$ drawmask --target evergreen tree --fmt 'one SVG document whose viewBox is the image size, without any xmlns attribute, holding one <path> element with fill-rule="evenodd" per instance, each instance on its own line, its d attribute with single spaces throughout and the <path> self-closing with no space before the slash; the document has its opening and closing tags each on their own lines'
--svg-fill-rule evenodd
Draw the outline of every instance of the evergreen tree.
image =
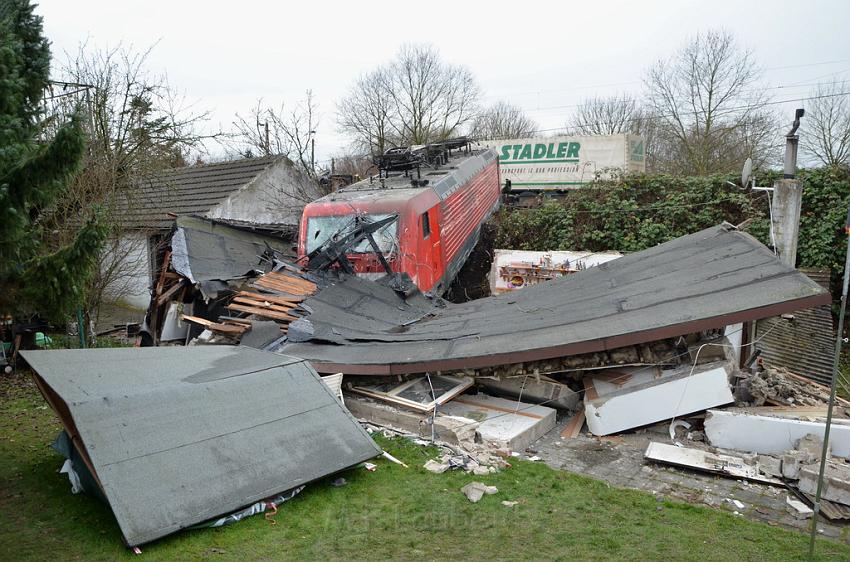
<svg viewBox="0 0 850 562">
<path fill-rule="evenodd" d="M 71 240 L 62 242 L 45 223 L 43 215 L 66 189 L 81 166 L 85 151 L 85 137 L 79 116 L 75 115 L 51 136 L 45 131 L 41 101 L 49 81 L 50 46 L 42 32 L 42 19 L 34 14 L 29 0 L 0 0 L 0 313 L 10 313 L 17 316 L 39 314 L 48 319 L 59 320 L 71 313 L 83 300 L 87 280 L 91 275 L 107 234 L 96 209 L 89 210 L 80 217 L 80 227 Z"/>
</svg>

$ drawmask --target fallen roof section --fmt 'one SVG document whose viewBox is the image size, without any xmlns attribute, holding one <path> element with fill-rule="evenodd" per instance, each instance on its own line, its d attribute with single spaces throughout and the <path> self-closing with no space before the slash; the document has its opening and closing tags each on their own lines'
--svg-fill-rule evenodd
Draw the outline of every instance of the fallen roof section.
<svg viewBox="0 0 850 562">
<path fill-rule="evenodd" d="M 138 545 L 296 487 L 372 458 L 382 452 L 305 361 L 237 346 L 204 346 L 42 351 L 28 351 L 21 353 L 34 370 L 37 385 L 56 413 L 106 496 L 128 545 Z"/>
<path fill-rule="evenodd" d="M 386 285 L 348 277 L 303 302 L 305 308 L 312 335 L 299 342 L 283 343 L 276 351 L 308 359 L 319 372 L 344 372 L 348 374 L 396 374 L 478 368 L 608 350 L 785 313 L 831 302 L 829 293 L 809 278 L 786 265 L 754 238 L 725 223 L 559 279 L 518 291 L 457 305 L 411 307 L 406 299 Z"/>
<path fill-rule="evenodd" d="M 176 228 L 171 241 L 173 266 L 176 272 L 190 280 L 193 284 L 214 281 L 223 281 L 243 277 L 254 271 L 268 269 L 268 259 L 265 264 L 261 258 L 270 249 L 287 256 L 292 254 L 290 243 L 281 239 L 249 232 L 200 217 L 183 216 L 176 219 L 175 224 Z"/>
</svg>

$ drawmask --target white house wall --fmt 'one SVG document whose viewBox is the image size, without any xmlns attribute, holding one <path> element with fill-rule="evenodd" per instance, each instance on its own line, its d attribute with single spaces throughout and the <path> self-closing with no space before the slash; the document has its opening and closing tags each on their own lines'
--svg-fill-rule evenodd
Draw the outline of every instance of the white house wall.
<svg viewBox="0 0 850 562">
<path fill-rule="evenodd" d="M 270 167 L 245 186 L 211 209 L 206 215 L 209 218 L 243 221 L 259 224 L 297 226 L 305 204 L 322 196 L 316 184 L 283 159 Z"/>
<path fill-rule="evenodd" d="M 123 235 L 114 243 L 110 243 L 105 251 L 101 266 L 102 273 L 117 260 L 121 262 L 117 266 L 118 270 L 114 275 L 115 279 L 106 287 L 105 294 L 107 301 L 117 302 L 143 311 L 148 307 L 150 300 L 150 261 L 147 234 L 139 232 L 130 232 Z"/>
</svg>

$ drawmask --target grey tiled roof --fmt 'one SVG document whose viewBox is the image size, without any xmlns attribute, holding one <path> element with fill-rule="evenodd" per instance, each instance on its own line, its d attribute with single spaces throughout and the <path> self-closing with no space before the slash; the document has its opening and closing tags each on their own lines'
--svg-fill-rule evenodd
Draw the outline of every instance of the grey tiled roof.
<svg viewBox="0 0 850 562">
<path fill-rule="evenodd" d="M 170 228 L 173 222 L 168 213 L 180 215 L 202 215 L 250 182 L 270 166 L 284 159 L 279 156 L 250 158 L 220 163 L 186 167 L 162 172 L 143 180 L 127 195 L 128 199 L 120 203 L 117 216 L 124 228 Z"/>
</svg>

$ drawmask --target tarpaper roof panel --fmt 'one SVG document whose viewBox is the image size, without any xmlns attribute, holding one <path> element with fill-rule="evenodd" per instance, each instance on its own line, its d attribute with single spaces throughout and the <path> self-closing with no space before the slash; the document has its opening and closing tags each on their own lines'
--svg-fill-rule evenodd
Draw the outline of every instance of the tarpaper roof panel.
<svg viewBox="0 0 850 562">
<path fill-rule="evenodd" d="M 237 346 L 200 346 L 79 350 L 27 351 L 22 354 L 35 372 L 38 385 L 57 413 L 103 489 L 128 545 L 138 545 L 245 506 L 335 472 L 380 454 L 379 448 L 327 388 L 308 363 L 298 359 Z"/>
<path fill-rule="evenodd" d="M 305 302 L 317 336 L 307 342 L 282 344 L 281 352 L 308 359 L 321 372 L 341 371 L 352 374 L 405 373 L 483 367 L 606 350 L 774 315 L 830 302 L 830 294 L 806 276 L 785 265 L 754 237 L 722 224 L 562 278 L 510 293 L 437 309 L 420 320 L 403 324 L 378 312 L 390 302 L 403 307 L 406 301 L 387 286 L 346 279 L 333 289 L 338 293 L 349 291 L 362 294 L 352 305 L 338 295 L 329 300 L 323 291 Z M 374 307 L 376 318 L 370 318 L 362 312 L 368 310 L 370 299 L 382 305 Z M 337 320 L 362 316 L 360 324 Z"/>
<path fill-rule="evenodd" d="M 226 280 L 240 278 L 255 269 L 263 269 L 260 259 L 268 246 L 286 256 L 292 256 L 291 244 L 281 239 L 246 231 L 208 219 L 183 216 L 176 220 L 176 230 L 172 238 L 172 259 L 175 270 L 195 283 L 201 283 L 212 280 Z"/>
</svg>

